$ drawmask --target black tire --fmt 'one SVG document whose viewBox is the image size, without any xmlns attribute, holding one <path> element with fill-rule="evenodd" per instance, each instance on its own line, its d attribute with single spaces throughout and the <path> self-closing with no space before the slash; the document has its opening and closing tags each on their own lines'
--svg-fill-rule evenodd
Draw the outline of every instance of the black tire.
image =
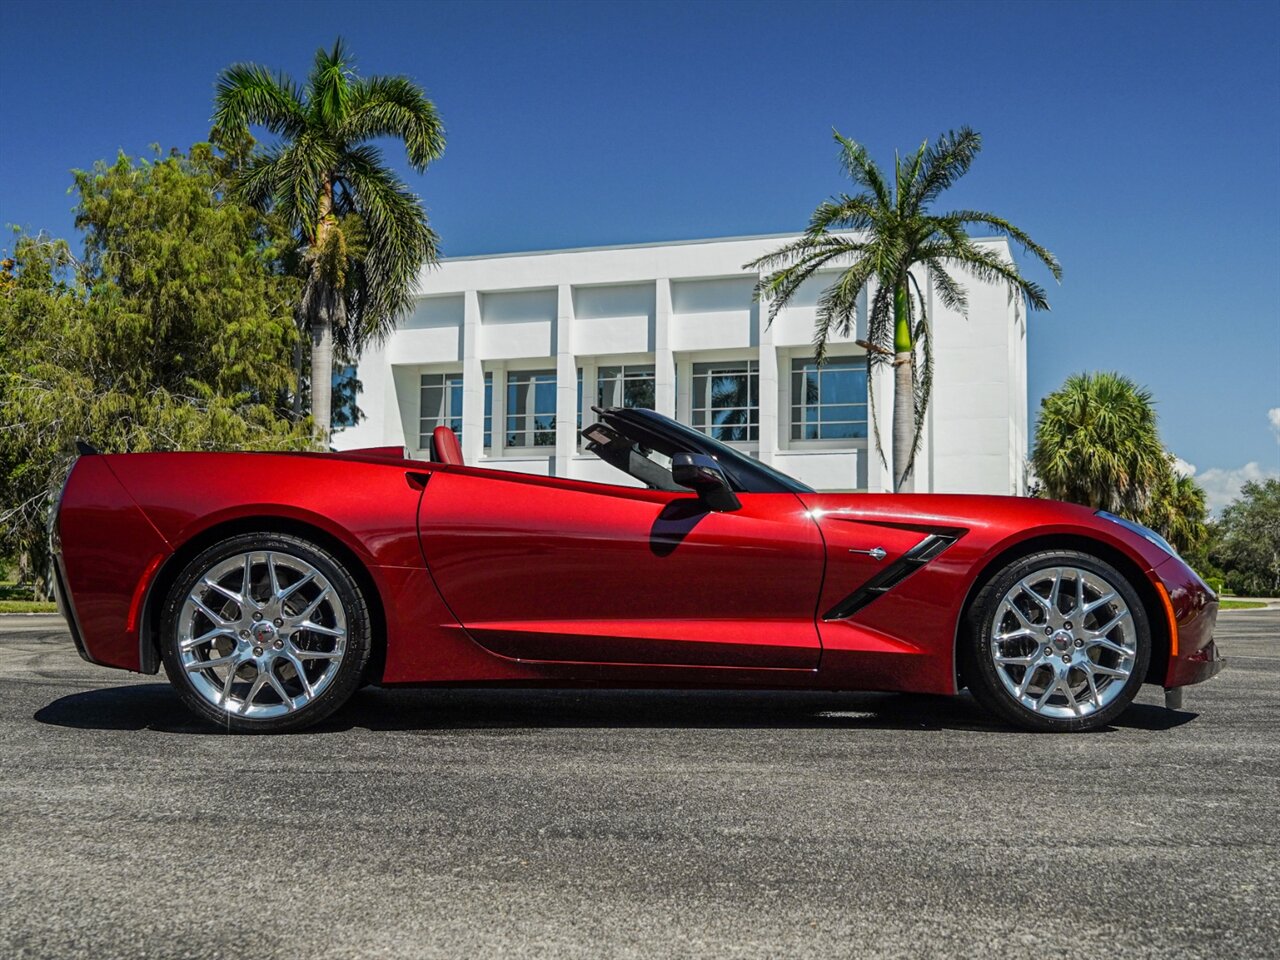
<svg viewBox="0 0 1280 960">
<path fill-rule="evenodd" d="M 253 533 L 233 536 L 204 550 L 189 562 L 173 581 L 162 610 L 160 645 L 162 661 L 169 680 L 187 707 L 196 715 L 225 730 L 244 733 L 281 733 L 299 730 L 323 720 L 344 704 L 362 683 L 372 648 L 369 607 L 356 581 L 340 560 L 320 545 L 289 534 Z M 303 705 L 294 708 L 292 698 L 286 706 L 284 696 L 269 693 L 267 707 L 292 710 L 276 717 L 243 716 L 235 709 L 224 708 L 208 699 L 208 678 L 221 679 L 216 673 L 184 669 L 180 619 L 191 592 L 198 588 L 206 573 L 243 555 L 271 554 L 282 564 L 293 560 L 312 567 L 318 576 L 312 583 L 326 583 L 332 594 L 323 609 L 339 609 L 344 619 L 341 653 L 310 653 L 300 645 L 316 646 L 304 626 L 282 627 L 278 642 L 299 657 L 283 667 L 302 700 L 302 686 L 320 662 L 323 684 Z M 257 640 L 242 640 L 230 635 L 220 643 L 260 653 Z M 235 676 L 258 668 L 251 665 L 231 668 Z M 205 679 L 205 694 L 198 691 L 193 673 Z M 245 710 L 254 702 L 252 696 L 242 698 Z M 281 680 L 281 673 L 271 665 L 272 679 Z M 305 590 L 323 591 L 305 585 L 297 592 L 305 597 Z M 303 676 L 299 676 L 292 663 L 303 664 Z M 301 659 L 310 656 L 330 658 L 318 661 Z M 204 617 L 205 624 L 219 626 L 213 619 Z M 341 607 L 336 608 L 331 597 L 334 593 Z M 233 601 L 228 601 L 230 610 L 239 609 Z M 227 680 L 229 691 L 238 680 Z M 340 642 L 331 639 L 335 651 Z M 336 670 L 329 667 L 336 660 Z M 287 617 L 290 611 L 279 611 Z"/>
<path fill-rule="evenodd" d="M 1071 550 L 1054 550 L 1037 553 L 1011 562 L 992 577 L 974 599 L 965 613 L 958 654 L 963 676 L 975 699 L 989 712 L 1015 726 L 1038 732 L 1082 732 L 1107 726 L 1129 706 L 1144 681 L 1151 655 L 1152 638 L 1148 615 L 1136 588 L 1114 566 L 1090 554 Z M 1101 648 L 1095 657 L 1113 657 L 1113 666 L 1130 665 L 1127 679 L 1102 677 L 1104 693 L 1085 694 L 1083 708 L 1069 706 L 1066 693 L 1053 693 L 1047 703 L 1050 709 L 1065 712 L 1082 708 L 1092 711 L 1080 716 L 1049 716 L 1036 711 L 1005 684 L 993 658 L 993 634 L 998 625 L 1010 623 L 1028 636 L 1018 641 L 1003 641 L 1014 645 L 1013 652 L 1047 660 L 1075 655 L 1073 647 L 1096 641 L 1067 640 L 1084 634 L 1084 617 L 1074 634 L 1069 629 L 1052 631 L 1035 622 L 1034 642 L 1016 614 L 1004 608 L 1004 597 L 1021 582 L 1053 567 L 1081 572 L 1109 585 L 1127 607 L 1132 623 L 1133 657 L 1121 657 Z M 1026 669 L 1037 670 L 1030 692 L 1049 689 L 1055 663 Z M 1085 672 L 1074 668 L 1068 677 L 1083 678 Z M 1109 614 L 1119 610 L 1118 606 L 1102 607 Z M 1014 676 L 1009 667 L 1004 667 L 1006 680 Z M 1045 612 L 1043 626 L 1048 627 L 1050 614 Z M 1029 603 L 1030 613 L 1035 616 L 1036 605 Z M 1099 628 L 1096 618 L 1089 622 Z M 1076 602 L 1069 596 L 1064 602 Z M 1067 628 L 1076 626 L 1067 620 Z"/>
</svg>

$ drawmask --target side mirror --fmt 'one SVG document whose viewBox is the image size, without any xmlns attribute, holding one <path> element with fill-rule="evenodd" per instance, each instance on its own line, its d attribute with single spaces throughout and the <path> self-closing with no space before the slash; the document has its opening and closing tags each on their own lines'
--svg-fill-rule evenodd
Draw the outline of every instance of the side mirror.
<svg viewBox="0 0 1280 960">
<path fill-rule="evenodd" d="M 672 477 L 675 483 L 695 491 L 700 499 L 711 511 L 728 512 L 741 509 L 741 503 L 733 491 L 720 465 L 711 457 L 703 454 L 677 453 L 672 457 Z"/>
</svg>

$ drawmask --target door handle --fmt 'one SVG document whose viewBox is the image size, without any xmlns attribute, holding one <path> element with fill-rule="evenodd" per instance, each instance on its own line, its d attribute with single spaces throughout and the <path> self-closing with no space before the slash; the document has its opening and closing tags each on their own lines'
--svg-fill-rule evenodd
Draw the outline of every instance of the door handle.
<svg viewBox="0 0 1280 960">
<path fill-rule="evenodd" d="M 848 552 L 858 554 L 866 555 L 878 561 L 884 559 L 887 553 L 882 547 L 878 546 L 868 549 L 849 548 Z"/>
</svg>

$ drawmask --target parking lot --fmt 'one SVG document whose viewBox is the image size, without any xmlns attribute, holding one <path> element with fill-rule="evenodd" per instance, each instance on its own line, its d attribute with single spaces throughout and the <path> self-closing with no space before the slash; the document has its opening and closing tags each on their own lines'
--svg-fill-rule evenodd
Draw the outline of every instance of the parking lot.
<svg viewBox="0 0 1280 960">
<path fill-rule="evenodd" d="M 1036 737 L 988 722 L 971 701 L 875 694 L 366 690 L 318 732 L 270 738 L 225 736 L 194 723 L 160 679 L 95 668 L 80 660 L 56 617 L 0 617 L 0 955 L 7 957 L 780 957 L 1083 956 L 1257 958 L 1280 954 L 1280 611 L 1223 613 L 1218 638 L 1229 665 L 1215 681 L 1188 691 L 1184 711 L 1166 712 L 1159 689 L 1148 688 L 1115 728 L 1093 735 Z"/>
</svg>

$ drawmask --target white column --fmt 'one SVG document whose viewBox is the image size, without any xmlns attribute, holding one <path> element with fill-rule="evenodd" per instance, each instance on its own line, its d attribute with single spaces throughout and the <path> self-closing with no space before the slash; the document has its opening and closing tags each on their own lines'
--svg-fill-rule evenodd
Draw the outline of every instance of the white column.
<svg viewBox="0 0 1280 960">
<path fill-rule="evenodd" d="M 479 354 L 479 343 L 481 316 L 479 292 L 475 290 L 466 290 L 464 295 L 463 364 L 463 390 L 462 443 L 464 460 L 468 465 L 477 463 L 483 455 L 484 395 L 484 377 L 483 366 Z"/>
<path fill-rule="evenodd" d="M 757 304 L 756 312 L 759 373 L 758 383 L 759 419 L 759 460 L 772 466 L 779 443 L 780 392 L 779 385 L 778 354 L 774 344 L 774 327 L 768 323 L 768 304 L 763 301 Z"/>
<path fill-rule="evenodd" d="M 672 304 L 669 278 L 658 278 L 655 282 L 655 319 L 654 340 L 655 362 L 655 411 L 673 418 L 677 416 L 676 393 L 676 370 L 673 352 L 670 345 L 670 335 Z"/>
<path fill-rule="evenodd" d="M 398 443 L 400 414 L 388 357 L 389 340 L 372 345 L 364 351 L 357 365 L 356 375 L 363 386 L 357 396 L 357 404 L 365 416 L 364 423 L 346 429 L 341 433 L 356 436 L 366 435 L 371 439 L 390 444 Z M 335 434 L 335 447 L 339 445 Z"/>
<path fill-rule="evenodd" d="M 692 362 L 688 360 L 682 360 L 676 364 L 676 403 L 677 419 L 692 426 Z"/>
<path fill-rule="evenodd" d="M 556 381 L 557 385 L 555 458 L 553 476 L 566 477 L 570 475 L 570 464 L 577 447 L 577 369 L 572 347 L 572 330 L 574 318 L 572 287 L 567 284 L 560 284 L 558 288 L 554 351 L 556 358 Z"/>
</svg>

